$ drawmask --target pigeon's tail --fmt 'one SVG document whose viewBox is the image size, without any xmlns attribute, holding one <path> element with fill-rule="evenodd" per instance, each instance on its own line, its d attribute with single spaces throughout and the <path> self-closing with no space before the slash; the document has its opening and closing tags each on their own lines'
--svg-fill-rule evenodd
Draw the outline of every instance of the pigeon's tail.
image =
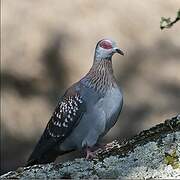
<svg viewBox="0 0 180 180">
<path fill-rule="evenodd" d="M 55 161 L 57 157 L 63 155 L 67 153 L 69 153 L 75 150 L 64 151 L 60 151 L 52 150 L 48 152 L 44 155 L 39 157 L 33 157 L 33 154 L 31 155 L 27 162 L 25 166 L 31 166 L 39 164 L 45 164 L 50 163 Z"/>
<path fill-rule="evenodd" d="M 39 156 L 34 156 L 36 155 L 32 153 L 28 160 L 26 164 L 26 166 L 31 166 L 37 164 L 45 164 L 50 163 L 55 161 L 58 156 L 65 153 L 66 152 L 58 152 L 55 150 L 51 150 L 45 153 L 45 154 L 38 157 Z"/>
<path fill-rule="evenodd" d="M 39 141 L 35 147 L 26 164 L 26 166 L 31 166 L 37 164 L 45 164 L 50 163 L 56 160 L 57 157 L 66 153 L 71 152 L 72 151 L 60 151 L 58 147 L 58 143 L 57 141 L 53 139 L 48 137 L 46 131 L 45 129 L 45 131 L 41 137 Z"/>
</svg>

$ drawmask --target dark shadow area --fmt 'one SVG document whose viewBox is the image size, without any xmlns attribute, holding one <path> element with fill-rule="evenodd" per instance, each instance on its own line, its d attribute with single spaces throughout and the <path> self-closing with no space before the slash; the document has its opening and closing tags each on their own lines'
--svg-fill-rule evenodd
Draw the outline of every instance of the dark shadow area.
<svg viewBox="0 0 180 180">
<path fill-rule="evenodd" d="M 53 36 L 51 40 L 48 43 L 48 47 L 44 50 L 41 60 L 44 65 L 46 68 L 46 77 L 49 79 L 50 83 L 51 86 L 46 95 L 47 96 L 49 97 L 49 100 L 53 105 L 56 101 L 57 103 L 57 97 L 59 97 L 64 92 L 62 92 L 66 86 L 66 82 L 68 82 L 68 74 L 66 70 L 65 63 L 66 58 L 65 60 L 63 53 L 63 45 L 65 41 L 64 40 L 64 36 L 56 35 L 57 36 Z M 62 87 L 64 88 L 59 88 Z"/>
<path fill-rule="evenodd" d="M 171 83 L 165 83 L 159 84 L 159 88 L 162 92 L 163 93 L 169 95 L 171 95 L 173 99 L 174 100 L 176 101 L 177 99 L 177 107 L 180 107 L 180 93 L 179 84 L 173 83 L 173 82 Z"/>
<path fill-rule="evenodd" d="M 37 87 L 38 79 L 34 79 L 30 78 L 29 79 L 22 77 L 18 76 L 18 77 L 11 74 L 7 72 L 2 72 L 1 75 L 1 84 L 2 90 L 11 89 L 16 90 L 21 97 L 26 98 L 30 98 L 32 96 L 37 96 L 42 95 L 43 92 Z"/>
<path fill-rule="evenodd" d="M 150 105 L 146 104 L 142 105 L 144 106 L 140 106 L 132 108 L 126 106 L 124 107 L 124 111 L 120 117 L 118 122 L 121 130 L 119 132 L 118 139 L 121 139 L 130 137 L 141 131 L 141 124 L 150 113 L 152 113 L 152 107 Z"/>
<path fill-rule="evenodd" d="M 3 123 L 1 124 L 3 131 L 2 133 L 1 131 L 1 169 L 0 173 L 3 174 L 8 171 L 19 167 L 24 165 L 26 156 L 27 156 L 27 152 L 32 148 L 32 144 L 35 142 L 32 138 L 32 141 L 28 141 L 22 138 L 17 137 L 13 136 L 12 135 L 8 130 Z"/>
</svg>

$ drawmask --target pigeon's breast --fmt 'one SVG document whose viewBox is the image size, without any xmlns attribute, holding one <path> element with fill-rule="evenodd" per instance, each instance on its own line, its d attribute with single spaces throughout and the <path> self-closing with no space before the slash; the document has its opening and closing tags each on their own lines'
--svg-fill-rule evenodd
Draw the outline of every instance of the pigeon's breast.
<svg viewBox="0 0 180 180">
<path fill-rule="evenodd" d="M 106 116 L 106 129 L 105 133 L 107 133 L 108 130 L 113 127 L 117 120 L 122 108 L 123 102 L 123 97 L 121 91 L 118 87 L 113 87 L 107 91 L 104 97 L 102 104 L 102 108 Z"/>
</svg>

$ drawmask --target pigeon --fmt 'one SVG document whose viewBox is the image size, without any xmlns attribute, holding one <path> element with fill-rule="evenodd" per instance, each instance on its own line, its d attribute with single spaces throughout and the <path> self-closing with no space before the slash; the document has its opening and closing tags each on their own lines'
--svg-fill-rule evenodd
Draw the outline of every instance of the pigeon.
<svg viewBox="0 0 180 180">
<path fill-rule="evenodd" d="M 117 84 L 116 80 L 113 74 L 112 61 L 112 56 L 116 53 L 124 55 L 123 51 L 119 49 L 116 43 L 110 39 L 102 39 L 96 45 L 93 64 L 88 73 L 77 82 L 67 89 L 64 95 L 60 99 L 40 139 L 34 149 L 27 162 L 27 167 L 36 164 L 43 164 L 50 163 L 56 160 L 57 157 L 71 151 L 78 150 L 82 150 L 86 152 L 86 159 L 92 158 L 94 154 L 93 149 L 99 142 L 102 138 L 116 123 L 123 106 L 123 97 L 121 89 Z"/>
</svg>

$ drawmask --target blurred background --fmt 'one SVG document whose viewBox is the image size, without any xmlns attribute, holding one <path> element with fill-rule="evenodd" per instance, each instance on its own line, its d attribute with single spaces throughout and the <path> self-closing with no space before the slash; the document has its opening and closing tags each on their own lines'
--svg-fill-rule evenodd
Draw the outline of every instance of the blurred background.
<svg viewBox="0 0 180 180">
<path fill-rule="evenodd" d="M 174 18 L 180 6 L 180 0 L 160 0 L 142 1 L 136 0 L 132 1 L 128 0 L 95 1 L 81 0 L 72 1 L 46 0 L 32 1 L 24 0 L 2 0 L 1 4 L 2 16 L 1 28 L 2 32 L 1 41 L 2 45 L 1 50 L 1 140 L 1 174 L 11 170 L 15 170 L 18 166 L 23 166 L 47 123 L 59 98 L 70 85 L 81 78 L 91 68 L 94 53 L 94 49 L 98 40 L 107 37 L 115 40 L 121 49 L 125 52 L 125 56 L 121 57 L 116 54 L 113 59 L 114 72 L 120 86 L 122 87 L 124 95 L 124 106 L 118 122 L 114 128 L 109 132 L 104 141 L 109 142 L 115 139 L 124 139 L 165 120 L 166 119 L 176 115 L 180 110 L 180 23 L 178 22 L 170 29 L 160 30 L 160 20 L 162 16 Z M 72 159 L 73 155 L 64 156 L 62 160 Z"/>
</svg>

